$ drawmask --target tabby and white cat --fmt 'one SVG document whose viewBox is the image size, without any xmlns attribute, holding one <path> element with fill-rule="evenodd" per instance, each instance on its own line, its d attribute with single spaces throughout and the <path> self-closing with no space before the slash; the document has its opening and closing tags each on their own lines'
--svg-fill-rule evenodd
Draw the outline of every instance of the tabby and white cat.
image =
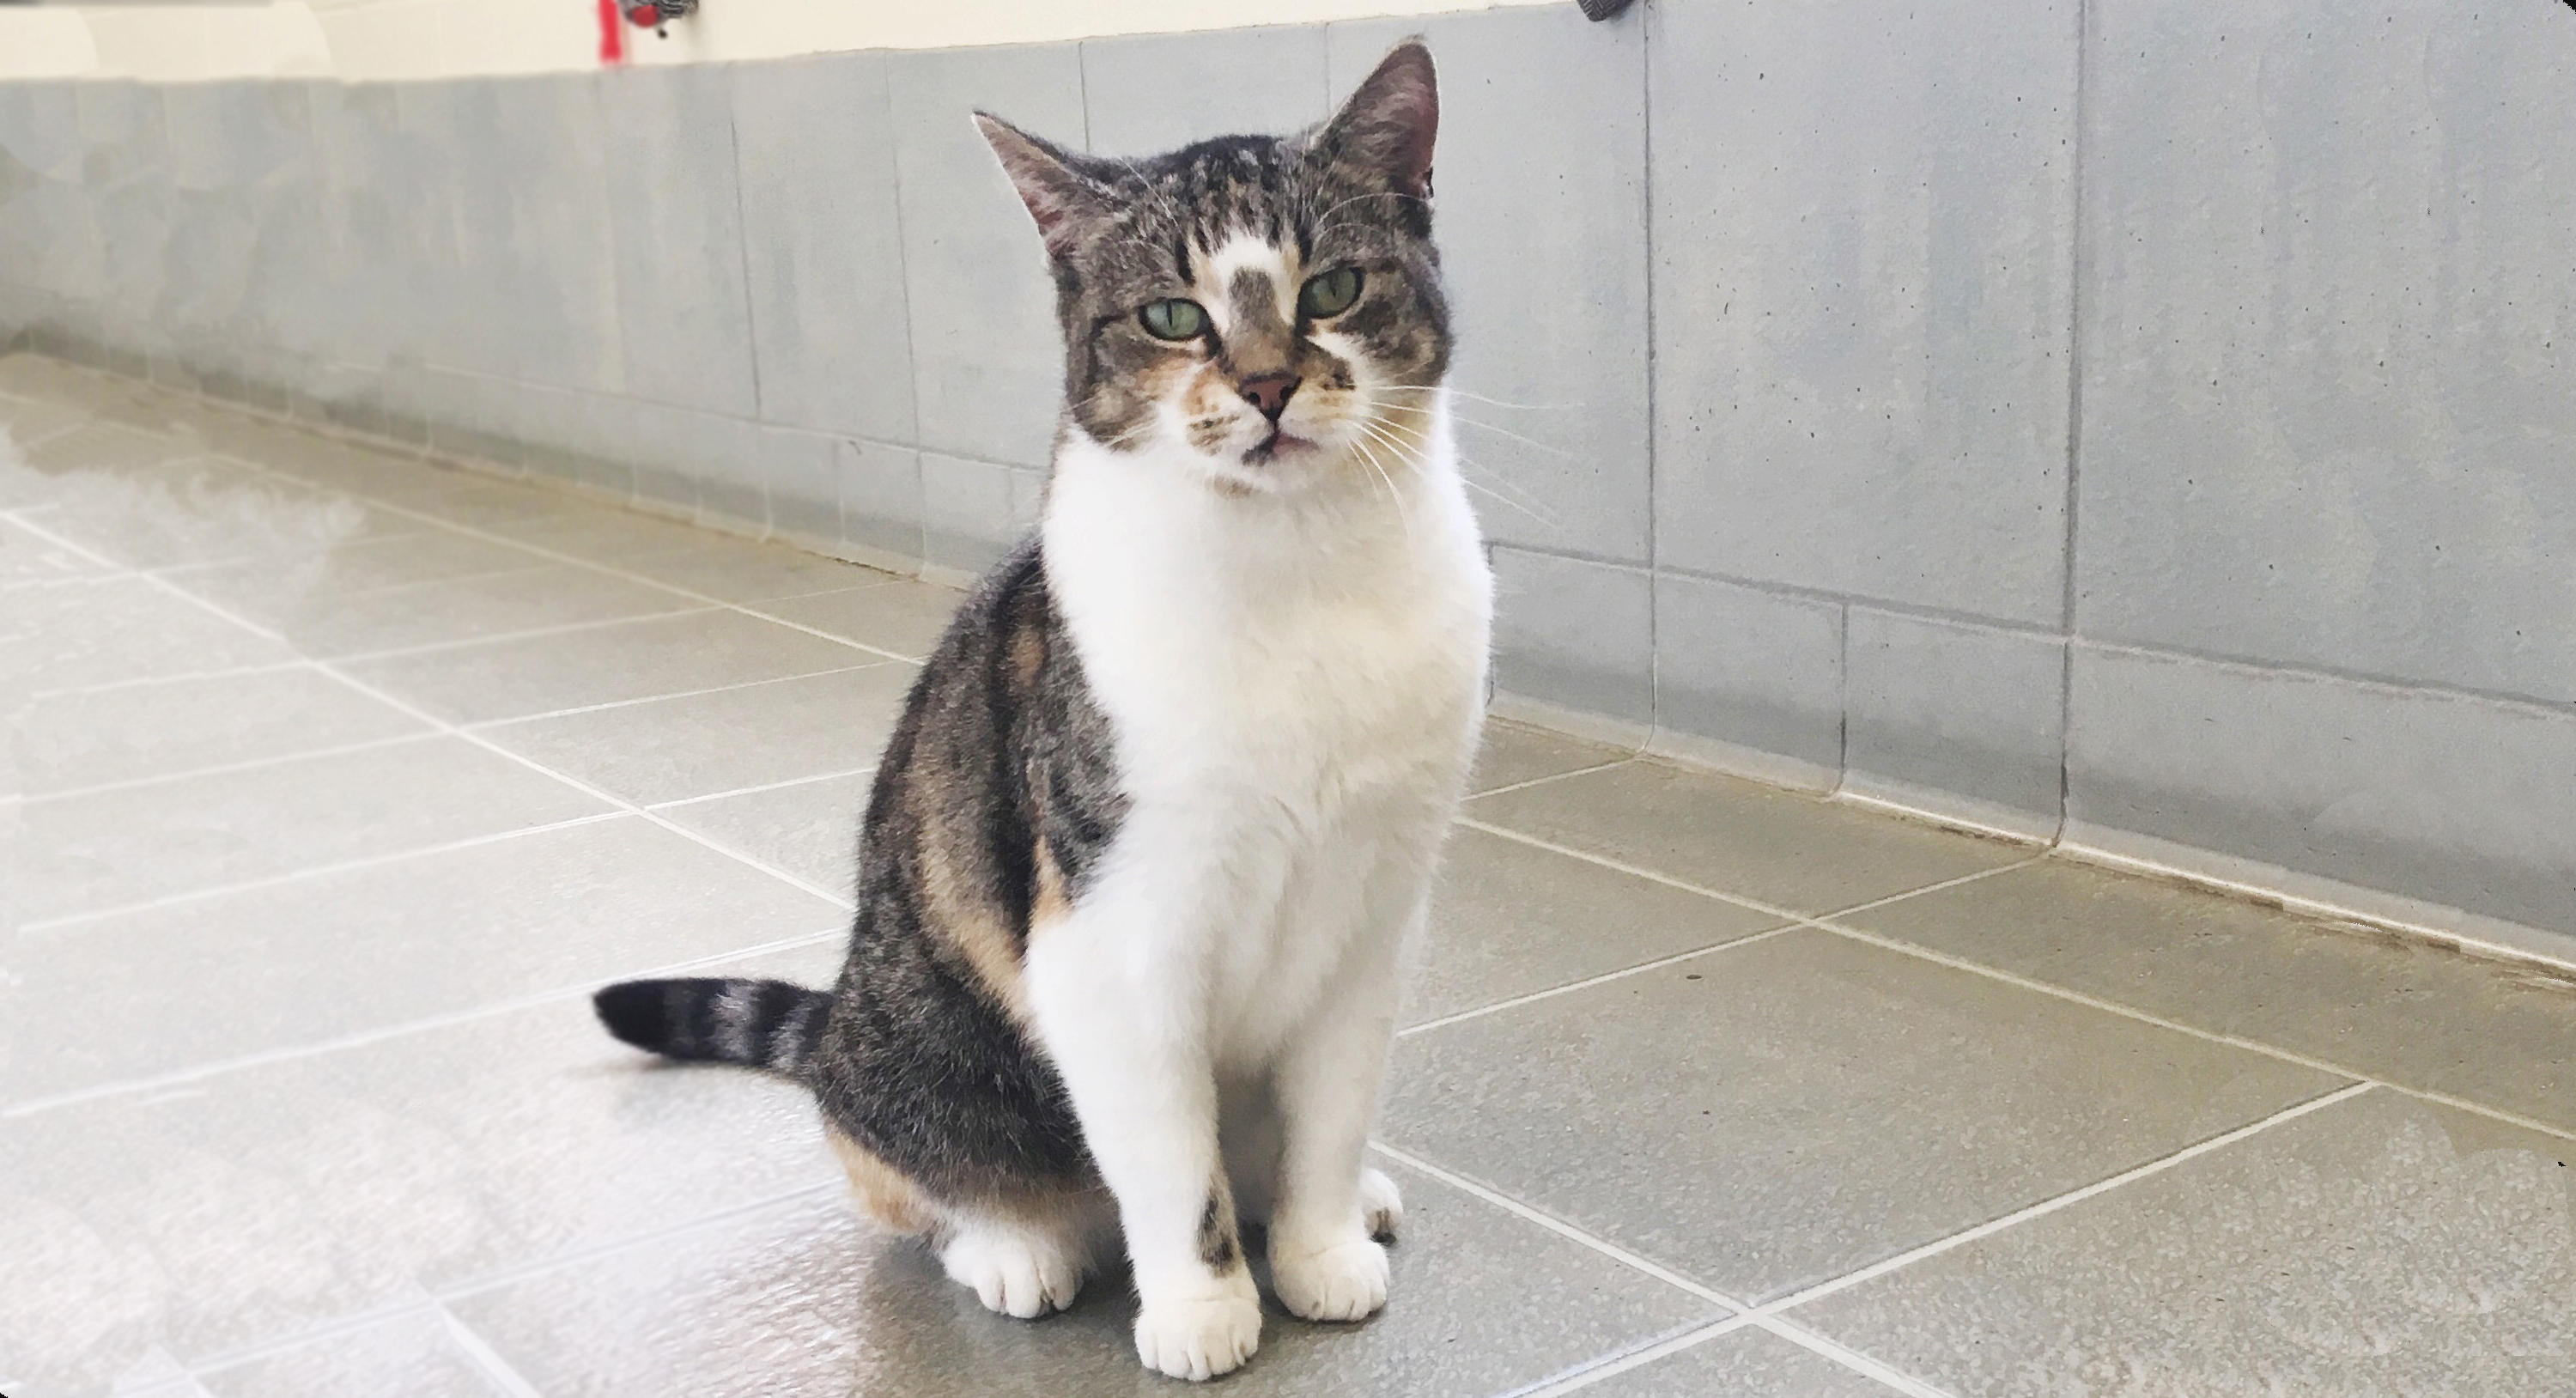
<svg viewBox="0 0 2576 1398">
<path fill-rule="evenodd" d="M 889 1228 L 926 1235 L 949 1271 L 994 1310 L 1029 1318 L 1063 1307 L 1122 1232 L 1141 1304 L 1134 1337 L 1147 1367 L 1198 1380 L 1236 1369 L 1256 1348 L 1262 1317 L 1237 1221 L 1263 1222 L 1277 1299 L 1301 1318 L 1354 1322 L 1385 1304 L 1397 1191 L 1363 1160 L 1397 1007 L 1399 946 L 1421 922 L 1433 868 L 1479 736 L 1492 586 L 1454 460 L 1442 387 L 1451 341 L 1428 212 L 1437 94 L 1430 55 L 1412 41 L 1394 49 L 1333 119 L 1299 137 L 1223 137 L 1140 163 L 1071 154 L 986 115 L 976 118 L 1041 231 L 1058 290 L 1068 394 L 1041 526 L 981 583 L 924 669 L 882 762 L 865 817 L 855 926 L 845 970 L 832 993 L 748 979 L 630 982 L 600 992 L 598 1013 L 620 1039 L 667 1055 L 763 1066 L 809 1083 L 865 1210 Z"/>
</svg>

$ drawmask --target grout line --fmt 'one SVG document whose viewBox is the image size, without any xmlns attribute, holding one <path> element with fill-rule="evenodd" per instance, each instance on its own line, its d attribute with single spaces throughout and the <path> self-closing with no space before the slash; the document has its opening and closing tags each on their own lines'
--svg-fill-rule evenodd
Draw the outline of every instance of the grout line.
<svg viewBox="0 0 2576 1398">
<path fill-rule="evenodd" d="M 398 1319 L 427 1316 L 436 1300 L 415 1297 L 379 1304 L 312 1322 L 281 1334 L 200 1356 L 187 1364 L 187 1379 L 193 1381 L 265 1359 L 307 1345 L 363 1330 Z"/>
<path fill-rule="evenodd" d="M 2122 1172 L 1761 1305 L 1757 1313 L 1767 1318 L 2081 1202 L 2125 1185 L 2149 1177 L 2272 1128 L 2374 1090 L 2379 1084 L 2363 1081 L 2348 1084 Z"/>
<path fill-rule="evenodd" d="M 1658 319 L 1656 314 L 1657 256 L 1657 189 L 1654 132 L 1655 33 L 1659 23 L 1659 14 L 1650 9 L 1637 16 L 1637 79 L 1639 126 L 1639 213 L 1644 345 L 1643 403 L 1646 522 L 1645 538 L 1648 579 L 1648 662 L 1650 733 L 1662 725 L 1662 588 L 1660 534 L 1654 503 L 1660 498 Z"/>
<path fill-rule="evenodd" d="M 2076 0 L 2069 182 L 2070 205 L 2068 339 L 2064 517 L 2065 534 L 2061 564 L 2061 628 L 2066 638 L 2061 651 L 2059 810 L 2052 846 L 2063 840 L 2072 803 L 2071 767 L 2075 710 L 2073 696 L 2078 585 L 2079 491 L 2083 421 L 2084 286 L 2090 269 L 2089 242 L 2086 236 L 2085 171 L 2090 0 Z"/>
<path fill-rule="evenodd" d="M 32 806 L 155 785 L 219 775 L 229 775 L 308 760 L 348 755 L 399 745 L 433 740 L 442 735 L 428 732 L 413 732 L 334 746 L 106 782 L 59 790 L 0 797 L 0 803 Z"/>
<path fill-rule="evenodd" d="M 568 819 L 303 868 L 254 879 L 174 893 L 130 903 L 22 922 L 14 930 L 21 934 L 50 931 L 136 913 L 187 905 L 198 901 L 443 854 L 620 819 L 627 813 L 619 811 L 603 811 Z"/>
<path fill-rule="evenodd" d="M 840 1180 L 825 1180 L 773 1196 L 732 1206 L 676 1224 L 585 1246 L 543 1258 L 517 1263 L 441 1289 L 435 1294 L 442 1303 L 462 1299 L 547 1273 L 658 1241 L 671 1239 L 736 1219 L 828 1193 L 847 1186 Z"/>
<path fill-rule="evenodd" d="M 1748 1319 L 1751 1324 L 1833 1362 L 1914 1398 L 1953 1398 L 1949 1393 L 1869 1355 L 1849 1348 L 1805 1327 L 1768 1314 L 1758 1314 Z"/>
<path fill-rule="evenodd" d="M 794 675 L 760 679 L 564 708 L 508 717 L 473 721 L 462 726 L 479 730 L 545 719 L 563 718 L 643 705 L 669 700 L 699 697 L 879 668 L 896 662 L 870 660 L 860 664 Z"/>
<path fill-rule="evenodd" d="M 1650 1260 L 1467 1177 L 1449 1171 L 1372 1138 L 1369 1148 L 1401 1165 L 1475 1197 L 1544 1228 L 1582 1246 L 1697 1297 L 1741 1314 L 1750 1314 L 1754 1307 L 1703 1285 Z"/>
<path fill-rule="evenodd" d="M 875 764 L 843 771 L 816 774 L 653 803 L 648 808 L 659 812 L 716 800 L 779 790 L 791 787 L 870 774 L 876 770 Z"/>
<path fill-rule="evenodd" d="M 2576 968 L 2576 959 L 2394 916 L 2324 901 L 2085 843 L 2080 831 L 2077 839 L 2059 841 L 2052 853 L 2075 864 L 2099 866 L 2186 886 L 2197 891 L 2271 907 L 2294 916 L 2362 925 L 2375 931 L 2394 932 L 2428 945 L 2471 952 L 2482 958 L 2545 968 L 2562 974 Z"/>
<path fill-rule="evenodd" d="M 821 898 L 846 911 L 856 906 L 852 901 L 788 871 L 722 845 L 626 799 L 531 759 L 353 676 L 332 662 L 308 658 L 307 663 L 320 673 L 453 736 L 555 780 L 597 800 L 603 801 L 719 854 Z M 146 582 L 254 634 L 282 641 L 278 634 L 237 615 L 167 579 L 146 576 Z M 49 535 L 82 553 L 80 546 Z M 844 642 L 864 651 L 874 652 L 874 648 Z"/>
<path fill-rule="evenodd" d="M 705 615 L 717 609 L 705 606 L 562 623 L 448 640 L 334 654 L 322 657 L 306 656 L 315 664 L 334 664 L 393 660 L 481 646 L 544 638 L 639 623 Z"/>
<path fill-rule="evenodd" d="M 22 1100 L 0 1108 L 0 1120 L 15 1120 L 68 1106 L 184 1085 L 242 1070 L 340 1052 L 576 998 L 616 980 L 663 978 L 735 961 L 820 944 L 847 935 L 837 927 L 590 980 L 304 1044 L 260 1051 L 147 1077 Z"/>
<path fill-rule="evenodd" d="M 2381 1085 L 2359 1080 L 2108 1177 L 1755 1307 L 1739 1301 L 1485 1185 L 1372 1139 L 1369 1148 L 1395 1162 L 1469 1194 L 1645 1274 L 1736 1312 L 1728 1319 L 1564 1379 L 1538 1392 L 1547 1396 L 1575 1392 L 1601 1380 L 1737 1328 L 1757 1326 L 1847 1368 L 1917 1398 L 1951 1398 L 1944 1391 L 1782 1316 L 1786 1311 L 2157 1174 L 2277 1126 L 2370 1092 Z"/>
<path fill-rule="evenodd" d="M 1802 924 L 1848 915 L 2005 873 L 2038 862 L 2047 856 L 2040 851 L 2014 861 L 1908 889 L 1868 901 L 1823 912 L 1806 913 L 1691 882 L 1610 857 L 1461 815 L 1454 821 L 1459 826 L 1610 869 L 1676 889 Z"/>
<path fill-rule="evenodd" d="M 762 340 L 749 263 L 749 245 L 753 240 L 743 184 L 739 115 L 736 106 L 735 74 L 730 72 L 718 76 L 727 130 L 727 169 L 733 188 L 738 283 L 744 316 L 745 346 L 751 373 L 751 420 L 766 427 L 767 413 L 759 348 Z M 760 473 L 764 539 L 774 534 L 776 510 L 771 494 L 766 454 L 756 446 L 754 464 Z"/>
<path fill-rule="evenodd" d="M 1634 760 L 1637 754 L 1627 753 L 1619 757 L 1567 771 L 1550 774 L 1522 781 L 1468 793 L 1462 799 L 1462 804 L 1486 797 L 1518 791 L 1574 777 L 1605 770 Z"/>
<path fill-rule="evenodd" d="M 361 681 L 325 666 L 322 671 L 346 685 L 441 726 L 448 733 L 561 782 L 579 792 L 610 803 L 661 828 L 825 900 L 846 912 L 856 907 L 853 901 L 777 866 L 729 848 L 621 796 L 578 779 L 514 751 L 483 736 L 443 721 Z"/>
<path fill-rule="evenodd" d="M 1701 947 L 1518 996 L 1397 1029 L 1395 1038 L 1406 1038 L 1673 965 L 1775 938 L 1808 927 L 1805 922 L 1793 922 L 1729 940 Z"/>
<path fill-rule="evenodd" d="M 2036 857 L 2055 847 L 2055 836 L 2034 834 L 2026 829 L 2018 830 L 1979 821 L 1960 815 L 1908 804 L 1901 801 L 1850 789 L 1847 776 L 1833 792 L 1823 798 L 1830 803 L 1855 806 L 1877 813 L 1896 817 L 1911 825 L 1929 825 L 2033 850 Z"/>
<path fill-rule="evenodd" d="M 1525 845 L 1581 860 L 1683 891 L 1697 894 L 1775 917 L 1801 922 L 1808 916 L 1786 908 L 1730 894 L 1608 857 L 1596 854 L 1461 815 L 1456 818 L 1457 825 Z"/>
<path fill-rule="evenodd" d="M 337 487 L 371 507 L 481 541 L 516 549 L 543 559 L 584 569 L 669 593 L 698 602 L 706 609 L 731 611 L 887 659 L 921 663 L 921 657 L 907 655 L 754 610 L 754 604 L 734 602 L 610 563 L 546 547 L 541 543 L 517 538 L 456 521 L 413 506 L 364 495 L 353 488 Z M 302 480 L 259 462 L 243 461 L 251 469 L 282 480 Z M 850 591 L 880 584 L 861 584 L 851 587 L 823 591 Z M 648 516 L 689 527 L 691 521 Z M 885 582 L 901 580 L 890 575 Z"/>
<path fill-rule="evenodd" d="M 35 690 L 28 696 L 32 700 L 82 696 L 156 686 L 234 677 L 278 673 L 306 668 L 307 662 L 301 656 L 292 660 L 120 680 L 97 685 Z"/>
<path fill-rule="evenodd" d="M 2436 1090 L 2414 1088 L 2372 1076 L 2348 1066 L 2256 1040 L 2201 1028 L 2127 1005 L 1834 922 L 1828 916 L 1812 923 L 1819 930 L 2210 1042 L 2225 1045 L 2455 1109 L 2466 1111 L 2540 1134 L 2576 1141 L 2576 1131 Z"/>
<path fill-rule="evenodd" d="M 1514 1393 L 1507 1398 L 1558 1398 L 1733 1332 L 1756 1324 L 1749 1314 L 1739 1313 L 1708 1325 L 1701 1326 L 1560 1376 Z"/>
<path fill-rule="evenodd" d="M 425 521 L 468 536 L 525 550 L 538 556 L 671 593 L 704 604 L 707 608 L 731 611 L 887 659 L 919 663 L 921 658 L 905 655 L 817 628 L 755 611 L 752 604 L 732 602 L 615 565 L 548 548 L 542 545 L 501 535 L 400 505 L 378 504 L 380 508 Z"/>
<path fill-rule="evenodd" d="M 510 1398 L 544 1398 L 543 1394 L 485 1340 L 452 1313 L 443 1302 L 433 1301 L 435 1312 L 450 1340 L 466 1354 L 474 1368 Z"/>
</svg>

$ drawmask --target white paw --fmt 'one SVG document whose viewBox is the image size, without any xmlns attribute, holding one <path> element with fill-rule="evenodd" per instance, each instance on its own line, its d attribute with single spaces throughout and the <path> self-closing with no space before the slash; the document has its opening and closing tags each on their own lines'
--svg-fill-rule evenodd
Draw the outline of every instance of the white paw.
<svg viewBox="0 0 2576 1398">
<path fill-rule="evenodd" d="M 1274 1288 L 1282 1304 L 1294 1314 L 1312 1321 L 1348 1322 L 1364 1319 L 1385 1306 L 1389 1285 L 1389 1264 L 1383 1245 L 1362 1237 L 1301 1254 L 1274 1247 L 1271 1254 Z"/>
<path fill-rule="evenodd" d="M 1031 1320 L 1072 1305 L 1084 1278 L 1080 1259 L 1053 1239 L 1034 1232 L 1006 1228 L 975 1226 L 961 1230 L 940 1250 L 940 1259 L 949 1277 L 975 1291 L 984 1306 L 994 1312 Z"/>
<path fill-rule="evenodd" d="M 1200 1382 L 1235 1370 L 1257 1350 L 1261 1325 L 1260 1305 L 1247 1273 L 1237 1269 L 1240 1288 L 1217 1295 L 1148 1303 L 1137 1318 L 1135 1334 L 1139 1356 L 1144 1366 L 1171 1377 Z"/>
<path fill-rule="evenodd" d="M 1393 1241 L 1401 1227 L 1404 1214 L 1401 1198 L 1396 1185 L 1386 1174 L 1376 1168 L 1365 1168 L 1361 1175 L 1359 1194 L 1365 1228 L 1370 1236 L 1381 1241 Z"/>
</svg>

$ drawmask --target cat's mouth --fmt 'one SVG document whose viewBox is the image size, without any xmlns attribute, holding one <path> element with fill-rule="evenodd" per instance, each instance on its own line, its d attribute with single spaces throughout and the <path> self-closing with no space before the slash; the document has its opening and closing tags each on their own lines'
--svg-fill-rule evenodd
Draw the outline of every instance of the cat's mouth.
<svg viewBox="0 0 2576 1398">
<path fill-rule="evenodd" d="M 1315 450 L 1318 444 L 1290 433 L 1274 425 L 1269 435 L 1262 441 L 1244 452 L 1242 459 L 1247 464 L 1260 465 L 1284 457 Z"/>
</svg>

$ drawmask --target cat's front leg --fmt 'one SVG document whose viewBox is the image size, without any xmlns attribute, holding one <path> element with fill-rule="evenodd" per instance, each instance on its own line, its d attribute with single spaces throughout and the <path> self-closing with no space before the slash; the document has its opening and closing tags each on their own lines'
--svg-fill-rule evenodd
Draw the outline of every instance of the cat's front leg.
<svg viewBox="0 0 2576 1398">
<path fill-rule="evenodd" d="M 1203 945 L 1190 904 L 1165 892 L 1102 888 L 1057 924 L 1034 931 L 1025 978 L 1039 1037 L 1065 1082 L 1094 1160 L 1115 1197 L 1141 1304 L 1134 1337 L 1142 1363 L 1172 1377 L 1203 1380 L 1237 1369 L 1257 1349 L 1261 1321 L 1258 1294 L 1240 1245 L 1235 1207 L 1219 1152 L 1217 1085 L 1207 1042 Z"/>
<path fill-rule="evenodd" d="M 1280 1058 L 1273 1079 L 1283 1144 L 1267 1243 L 1274 1287 L 1284 1307 L 1310 1321 L 1357 1321 L 1384 1307 L 1390 1271 L 1386 1251 L 1375 1235 L 1391 1235 L 1402 1213 L 1392 1182 L 1363 1164 L 1399 999 L 1398 953 L 1404 936 L 1422 920 L 1418 896 L 1408 922 L 1358 942 L 1311 1021 Z"/>
</svg>

